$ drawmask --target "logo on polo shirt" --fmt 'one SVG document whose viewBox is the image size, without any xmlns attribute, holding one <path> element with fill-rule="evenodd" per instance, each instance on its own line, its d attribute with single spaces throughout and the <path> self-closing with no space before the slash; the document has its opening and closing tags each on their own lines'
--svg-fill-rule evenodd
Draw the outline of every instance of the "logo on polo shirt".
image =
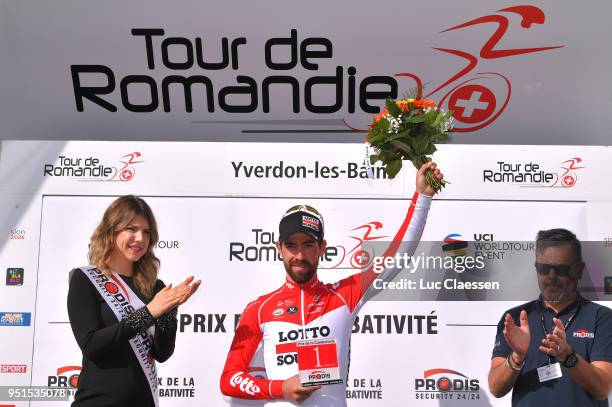
<svg viewBox="0 0 612 407">
<path fill-rule="evenodd" d="M 305 215 L 302 215 L 302 226 L 312 229 L 318 232 L 319 232 L 320 228 L 320 220 L 314 217 Z"/>
<path fill-rule="evenodd" d="M 589 338 L 591 339 L 595 337 L 593 332 L 586 330 L 580 329 L 582 330 L 577 330 L 573 333 L 573 337 L 578 338 Z"/>
</svg>

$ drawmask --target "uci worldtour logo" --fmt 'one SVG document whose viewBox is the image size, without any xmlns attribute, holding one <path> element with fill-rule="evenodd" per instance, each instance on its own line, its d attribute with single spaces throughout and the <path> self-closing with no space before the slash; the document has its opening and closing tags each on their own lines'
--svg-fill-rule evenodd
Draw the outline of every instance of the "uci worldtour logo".
<svg viewBox="0 0 612 407">
<path fill-rule="evenodd" d="M 43 176 L 78 178 L 83 181 L 104 181 L 125 182 L 130 181 L 136 176 L 136 166 L 145 161 L 141 160 L 142 154 L 139 152 L 133 152 L 121 157 L 117 165 L 109 166 L 101 163 L 100 159 L 92 156 L 86 158 L 78 157 L 59 156 L 56 162 L 52 164 L 45 164 L 43 170 Z"/>
<path fill-rule="evenodd" d="M 480 387 L 478 379 L 471 379 L 463 373 L 457 371 L 444 368 L 438 368 L 425 371 L 422 378 L 415 378 L 415 398 L 421 400 L 425 399 L 436 400 L 474 400 L 479 399 L 479 391 Z"/>
<path fill-rule="evenodd" d="M 265 64 L 264 71 L 235 76 L 235 81 L 220 83 L 214 79 L 219 71 L 245 72 L 245 65 L 253 62 L 246 59 L 247 49 L 255 47 L 247 37 L 209 39 L 169 36 L 163 28 L 133 28 L 131 40 L 140 42 L 147 71 L 120 77 L 108 65 L 70 65 L 77 112 L 84 112 L 86 103 L 116 113 L 120 108 L 132 112 L 174 111 L 178 109 L 187 112 L 270 113 L 272 106 L 284 106 L 285 102 L 272 98 L 279 86 L 290 87 L 293 113 L 307 112 L 325 114 L 340 112 L 352 114 L 358 110 L 370 114 L 377 114 L 385 98 L 397 98 L 399 88 L 408 89 L 415 80 L 419 88 L 422 80 L 414 73 L 404 72 L 382 75 L 358 76 L 356 66 L 333 65 L 334 45 L 329 37 L 305 37 L 292 28 L 287 35 L 267 39 L 259 51 Z M 443 46 L 432 48 L 449 57 L 449 66 L 460 64 L 462 68 L 441 81 L 426 97 L 438 96 L 440 106 L 453 111 L 456 122 L 453 132 L 476 131 L 493 123 L 507 107 L 511 94 L 511 80 L 502 72 L 487 72 L 478 68 L 482 62 L 554 50 L 563 46 L 538 44 L 528 39 L 522 48 L 504 48 L 498 45 L 516 42 L 512 35 L 545 23 L 545 13 L 535 5 L 522 5 L 505 8 L 458 24 L 441 31 L 446 36 L 470 30 L 481 32 L 483 27 L 496 27 L 489 37 L 481 37 L 459 49 L 451 49 Z M 481 47 L 477 56 L 464 50 Z M 212 60 L 205 51 L 212 50 L 219 56 Z M 311 75 L 295 77 L 292 72 L 303 71 Z M 172 72 L 166 76 L 158 74 L 157 69 Z M 348 129 L 357 130 L 343 120 Z"/>
<path fill-rule="evenodd" d="M 530 253 L 535 250 L 535 242 L 503 241 L 496 241 L 493 233 L 490 232 L 486 233 L 480 232 L 478 233 L 473 233 L 473 242 L 468 242 L 464 240 L 461 234 L 456 233 L 452 233 L 446 236 L 443 241 L 442 248 L 445 255 L 453 257 L 465 256 L 468 249 L 473 249 L 475 258 L 480 258 L 484 260 L 503 260 L 505 255 L 511 252 L 519 252 Z"/>
<path fill-rule="evenodd" d="M 575 186 L 578 181 L 578 175 L 582 169 L 586 168 L 582 163 L 583 161 L 581 157 L 574 157 L 564 161 L 559 164 L 560 168 L 556 170 L 551 171 L 544 169 L 541 164 L 533 162 L 518 163 L 500 161 L 490 168 L 482 170 L 482 179 L 484 183 L 501 183 L 514 184 L 527 187 L 544 187 L 571 188 Z"/>
</svg>

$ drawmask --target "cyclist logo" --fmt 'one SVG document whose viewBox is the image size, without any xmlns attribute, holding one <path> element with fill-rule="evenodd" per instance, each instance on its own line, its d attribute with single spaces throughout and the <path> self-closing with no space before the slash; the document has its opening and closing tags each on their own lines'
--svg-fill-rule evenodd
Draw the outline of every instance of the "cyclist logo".
<svg viewBox="0 0 612 407">
<path fill-rule="evenodd" d="M 561 169 L 563 170 L 559 175 L 558 173 L 557 180 L 550 187 L 558 186 L 556 187 L 570 188 L 574 186 L 577 182 L 577 178 L 576 171 L 580 169 L 584 169 L 584 166 L 578 166 L 583 160 L 579 157 L 575 157 L 565 161 L 561 163 L 562 165 Z"/>
<path fill-rule="evenodd" d="M 498 26 L 481 48 L 478 57 L 463 50 L 433 47 L 437 51 L 460 58 L 465 61 L 465 66 L 446 80 L 424 97 L 433 99 L 437 94 L 440 101 L 438 107 L 454 111 L 455 125 L 452 131 L 457 132 L 471 132 L 479 130 L 493 123 L 503 112 L 507 106 L 511 96 L 511 84 L 509 79 L 501 73 L 495 72 L 474 72 L 479 64 L 485 60 L 492 60 L 525 54 L 542 52 L 564 47 L 562 45 L 525 48 L 497 49 L 498 43 L 504 39 L 510 25 L 510 20 L 505 14 L 516 14 L 521 17 L 520 25 L 521 29 L 529 29 L 535 24 L 545 24 L 545 14 L 540 8 L 530 5 L 520 5 L 497 10 L 495 14 L 486 15 L 443 30 L 442 34 L 470 27 L 493 24 Z M 395 73 L 395 77 L 408 77 L 416 81 L 417 93 L 417 98 L 422 97 L 422 81 L 416 74 L 408 72 Z M 347 126 L 354 130 L 359 130 L 349 125 L 344 121 Z"/>
<path fill-rule="evenodd" d="M 330 266 L 320 266 L 324 269 L 363 269 L 369 266 L 372 262 L 375 256 L 375 250 L 365 242 L 375 241 L 389 236 L 373 236 L 372 234 L 383 228 L 383 224 L 378 221 L 373 221 L 357 227 L 351 231 L 361 231 L 348 236 L 355 241 L 353 245 L 349 245 L 345 246 L 341 245 L 336 246 L 340 252 L 339 255 L 339 260 Z M 344 262 L 348 259 L 348 265 Z"/>
<path fill-rule="evenodd" d="M 113 167 L 114 173 L 112 177 L 107 181 L 114 181 L 125 182 L 129 181 L 134 178 L 136 172 L 134 166 L 136 164 L 144 162 L 145 161 L 136 161 L 143 155 L 139 152 L 133 152 L 122 157 L 122 158 L 126 160 L 119 160 L 122 165 L 120 168 L 117 167 Z"/>
<path fill-rule="evenodd" d="M 434 47 L 436 50 L 462 58 L 466 61 L 466 66 L 432 91 L 426 97 L 431 96 L 444 89 L 449 89 L 440 100 L 440 107 L 447 103 L 447 109 L 455 112 L 454 117 L 458 123 L 452 130 L 458 132 L 472 132 L 487 126 L 497 119 L 506 108 L 511 96 L 511 84 L 507 77 L 497 72 L 476 72 L 469 78 L 465 77 L 475 70 L 480 61 L 476 56 L 461 50 Z M 510 25 L 510 21 L 508 17 L 502 14 L 491 14 L 454 26 L 442 31 L 444 33 L 484 24 L 496 24 L 497 28 L 482 47 L 479 54 L 481 60 L 489 60 L 545 51 L 561 48 L 563 46 L 549 46 L 529 48 L 501 49 L 496 48 L 498 44 L 504 37 Z M 521 28 L 529 29 L 535 24 L 543 24 L 545 20 L 545 14 L 539 7 L 528 5 L 523 5 L 500 9 L 496 13 L 511 13 L 518 14 L 521 18 Z"/>
</svg>

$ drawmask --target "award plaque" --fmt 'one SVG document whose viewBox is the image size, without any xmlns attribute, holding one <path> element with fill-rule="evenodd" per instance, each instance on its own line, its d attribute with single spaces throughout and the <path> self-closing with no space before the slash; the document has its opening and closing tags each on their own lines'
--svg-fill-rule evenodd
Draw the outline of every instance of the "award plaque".
<svg viewBox="0 0 612 407">
<path fill-rule="evenodd" d="M 337 347 L 335 339 L 320 339 L 316 340 L 305 340 L 297 342 L 298 366 L 301 385 L 305 387 L 342 383 L 343 381 L 340 376 L 337 352 Z"/>
</svg>

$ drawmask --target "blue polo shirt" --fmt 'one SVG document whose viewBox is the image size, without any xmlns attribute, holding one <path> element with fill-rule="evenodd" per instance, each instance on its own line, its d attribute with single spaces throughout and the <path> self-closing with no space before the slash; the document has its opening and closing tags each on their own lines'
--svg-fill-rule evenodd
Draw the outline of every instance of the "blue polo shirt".
<svg viewBox="0 0 612 407">
<path fill-rule="evenodd" d="M 531 340 L 525 363 L 513 388 L 512 399 L 512 407 L 529 407 L 552 406 L 585 407 L 589 406 L 608 407 L 608 400 L 597 400 L 583 389 L 573 380 L 565 367 L 561 366 L 563 377 L 540 383 L 536 369 L 548 363 L 548 355 L 538 349 L 545 336 L 541 320 L 543 314 L 545 327 L 550 334 L 554 328 L 553 317 L 560 319 L 564 325 L 572 315 L 576 314 L 566 331 L 567 342 L 585 361 L 603 361 L 612 362 L 612 309 L 584 299 L 578 294 L 576 300 L 559 313 L 549 308 L 539 299 L 508 310 L 502 317 L 498 324 L 495 345 L 491 357 L 506 357 L 512 350 L 507 343 L 503 334 L 505 314 L 509 312 L 518 326 L 520 311 L 526 309 L 531 336 Z M 557 362 L 551 356 L 551 363 Z"/>
</svg>

